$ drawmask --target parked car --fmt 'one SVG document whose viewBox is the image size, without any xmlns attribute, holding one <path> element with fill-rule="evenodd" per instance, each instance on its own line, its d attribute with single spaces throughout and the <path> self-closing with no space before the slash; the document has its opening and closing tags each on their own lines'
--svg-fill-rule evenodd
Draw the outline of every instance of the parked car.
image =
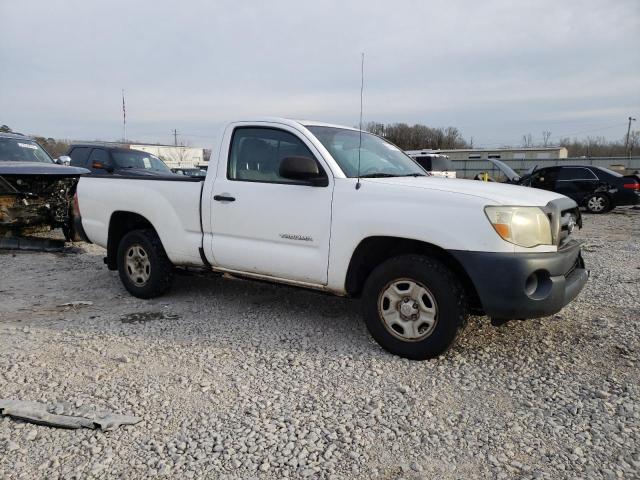
<svg viewBox="0 0 640 480">
<path fill-rule="evenodd" d="M 0 237 L 9 234 L 19 236 L 58 228 L 62 228 L 68 240 L 71 236 L 73 199 L 79 176 L 89 172 L 85 169 L 66 166 L 68 159 L 61 157 L 55 162 L 37 142 L 20 134 L 0 133 Z"/>
<path fill-rule="evenodd" d="M 176 174 L 181 175 L 186 175 L 186 176 L 202 178 L 206 177 L 207 170 L 202 168 L 184 168 L 178 167 L 180 168 L 172 168 L 171 171 Z"/>
<path fill-rule="evenodd" d="M 86 168 L 93 174 L 102 175 L 131 176 L 171 176 L 175 175 L 167 165 L 159 158 L 149 153 L 118 146 L 110 146 L 91 144 L 75 144 L 70 146 L 67 156 L 71 157 L 71 165 Z"/>
<path fill-rule="evenodd" d="M 427 150 L 410 150 L 404 152 L 417 162 L 428 172 L 435 176 L 450 178 L 456 178 L 456 172 L 452 162 L 447 155 Z"/>
<path fill-rule="evenodd" d="M 606 168 L 588 165 L 567 165 L 535 168 L 521 177 L 503 162 L 494 159 L 490 160 L 507 176 L 509 183 L 527 186 L 560 193 L 572 199 L 592 213 L 604 213 L 618 206 L 637 205 L 640 201 L 640 177 L 636 175 L 623 175 Z"/>
<path fill-rule="evenodd" d="M 546 316 L 557 312 L 576 297 L 588 280 L 579 243 L 572 239 L 571 232 L 581 224 L 576 202 L 562 195 L 531 188 L 428 176 L 412 159 L 382 137 L 345 127 L 280 119 L 267 119 L 229 123 L 204 181 L 185 176 L 173 181 L 157 177 L 82 177 L 77 194 L 87 239 L 106 248 L 106 266 L 118 272 L 123 285 L 131 294 L 144 299 L 162 295 L 171 285 L 174 267 L 195 266 L 236 276 L 288 284 L 343 296 L 362 297 L 363 318 L 374 339 L 388 351 L 412 359 L 425 359 L 441 354 L 453 343 L 469 312 L 485 313 L 498 321 Z"/>
</svg>

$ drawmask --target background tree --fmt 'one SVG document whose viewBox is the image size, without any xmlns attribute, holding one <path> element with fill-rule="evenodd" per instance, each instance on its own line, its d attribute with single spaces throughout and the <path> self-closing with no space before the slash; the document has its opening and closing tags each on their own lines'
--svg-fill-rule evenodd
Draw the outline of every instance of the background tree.
<svg viewBox="0 0 640 480">
<path fill-rule="evenodd" d="M 57 140 L 50 137 L 47 138 L 43 137 L 37 136 L 32 138 L 43 148 L 47 151 L 51 157 L 55 159 L 62 155 L 65 155 L 68 151 L 70 145 L 68 141 L 64 140 Z"/>
<path fill-rule="evenodd" d="M 533 147 L 533 139 L 531 133 L 527 133 L 529 134 L 524 134 L 522 137 L 522 147 L 525 148 L 529 148 Z"/>
<path fill-rule="evenodd" d="M 467 148 L 468 144 L 456 127 L 445 127 L 434 128 L 421 124 L 410 125 L 405 123 L 395 123 L 386 125 L 379 122 L 369 122 L 362 127 L 367 131 L 383 136 L 388 140 L 404 150 L 429 149 L 442 149 Z"/>
</svg>

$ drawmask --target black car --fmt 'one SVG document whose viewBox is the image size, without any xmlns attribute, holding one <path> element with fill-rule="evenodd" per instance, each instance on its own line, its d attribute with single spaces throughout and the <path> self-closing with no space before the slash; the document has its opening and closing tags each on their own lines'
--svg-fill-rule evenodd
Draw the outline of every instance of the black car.
<svg viewBox="0 0 640 480">
<path fill-rule="evenodd" d="M 193 168 L 189 167 L 190 168 L 184 168 L 180 167 L 171 169 L 173 173 L 180 175 L 184 175 L 186 176 L 204 179 L 206 177 L 207 171 L 206 169 L 197 167 Z"/>
<path fill-rule="evenodd" d="M 512 169 L 502 162 L 495 160 L 491 160 L 507 177 L 509 183 L 533 187 L 556 192 L 571 198 L 592 213 L 604 213 L 618 206 L 637 205 L 640 201 L 640 177 L 636 175 L 623 175 L 603 167 L 579 165 L 567 165 L 536 168 L 521 177 L 516 174 Z"/>
<path fill-rule="evenodd" d="M 67 240 L 72 237 L 73 221 L 73 200 L 77 184 L 80 176 L 89 172 L 85 169 L 66 166 L 66 160 L 63 156 L 55 162 L 37 142 L 30 138 L 19 134 L 0 133 L 0 238 L 8 234 L 22 236 L 62 227 Z"/>
<path fill-rule="evenodd" d="M 89 144 L 75 144 L 70 147 L 67 155 L 71 158 L 71 165 L 89 169 L 93 174 L 142 177 L 159 176 L 171 177 L 176 176 L 167 165 L 159 158 L 149 153 L 118 146 L 109 146 Z"/>
</svg>

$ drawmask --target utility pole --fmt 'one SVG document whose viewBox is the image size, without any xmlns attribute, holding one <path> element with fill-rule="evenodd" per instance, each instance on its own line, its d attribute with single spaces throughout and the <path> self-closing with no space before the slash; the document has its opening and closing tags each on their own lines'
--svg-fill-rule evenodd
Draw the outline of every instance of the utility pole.
<svg viewBox="0 0 640 480">
<path fill-rule="evenodd" d="M 125 143 L 126 141 L 127 136 L 126 127 L 126 113 L 125 102 L 124 89 L 122 89 L 122 100 L 123 120 L 123 139 Z"/>
<path fill-rule="evenodd" d="M 174 134 L 174 146 L 177 146 L 177 129 L 174 129 L 173 136 Z"/>
<path fill-rule="evenodd" d="M 628 118 L 628 129 L 626 137 L 625 146 L 625 151 L 627 154 L 629 158 L 631 153 L 628 147 L 629 147 L 630 134 L 631 122 L 636 120 L 637 119 L 630 116 Z"/>
</svg>

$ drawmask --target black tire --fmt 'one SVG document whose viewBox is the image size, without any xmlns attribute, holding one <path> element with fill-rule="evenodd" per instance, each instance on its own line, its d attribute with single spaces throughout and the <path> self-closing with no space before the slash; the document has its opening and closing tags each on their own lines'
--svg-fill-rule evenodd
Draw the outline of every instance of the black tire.
<svg viewBox="0 0 640 480">
<path fill-rule="evenodd" d="M 454 342 L 461 328 L 465 325 L 467 316 L 467 304 L 464 289 L 455 274 L 439 261 L 429 257 L 420 255 L 405 255 L 392 258 L 377 266 L 366 280 L 362 297 L 362 311 L 367 328 L 378 344 L 391 353 L 413 360 L 423 360 L 436 357 L 444 353 Z M 390 285 L 401 283 L 407 279 L 427 289 L 436 304 L 435 324 L 425 338 L 406 340 L 399 338 L 398 332 L 390 333 L 392 329 L 384 322 L 382 313 L 384 298 L 383 292 L 388 291 Z M 400 301 L 395 306 L 400 307 Z"/>
<path fill-rule="evenodd" d="M 124 236 L 119 244 L 117 254 L 117 263 L 120 279 L 127 290 L 134 296 L 145 299 L 157 297 L 165 293 L 170 287 L 173 276 L 173 266 L 167 256 L 160 240 L 155 231 L 151 229 L 132 230 Z M 131 249 L 143 251 L 147 259 L 144 266 L 140 272 L 142 276 L 138 276 L 128 267 L 127 256 L 131 253 Z"/>
<path fill-rule="evenodd" d="M 610 211 L 613 207 L 611 200 L 607 194 L 603 193 L 594 193 L 588 197 L 585 201 L 585 206 L 588 212 L 595 214 L 601 214 Z"/>
</svg>

